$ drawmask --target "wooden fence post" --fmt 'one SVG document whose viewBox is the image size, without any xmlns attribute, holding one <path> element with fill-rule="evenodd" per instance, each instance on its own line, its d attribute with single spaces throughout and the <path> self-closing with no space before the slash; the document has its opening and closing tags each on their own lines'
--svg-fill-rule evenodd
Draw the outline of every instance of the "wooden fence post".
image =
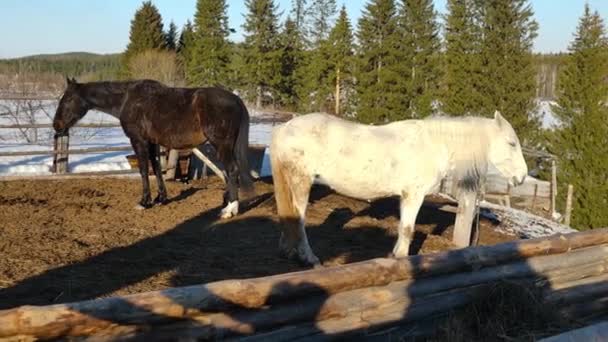
<svg viewBox="0 0 608 342">
<path fill-rule="evenodd" d="M 52 172 L 59 174 L 64 174 L 68 172 L 69 142 L 69 135 L 54 137 L 54 153 Z"/>
<path fill-rule="evenodd" d="M 532 201 L 532 205 L 531 205 L 533 210 L 535 210 L 536 206 L 538 191 L 538 184 L 535 184 L 534 187 L 534 192 Z"/>
<path fill-rule="evenodd" d="M 571 218 L 572 205 L 573 189 L 573 185 L 569 184 L 568 186 L 566 203 L 565 214 L 564 223 L 566 226 L 570 226 Z"/>
<path fill-rule="evenodd" d="M 557 186 L 556 165 L 555 160 L 552 160 L 551 165 L 551 198 L 550 209 L 551 217 L 553 218 L 556 211 L 556 204 Z"/>
<path fill-rule="evenodd" d="M 511 196 L 511 187 L 509 183 L 507 183 L 507 189 L 505 197 L 504 195 L 505 206 L 510 208 L 511 206 L 510 198 Z"/>
<path fill-rule="evenodd" d="M 178 150 L 172 149 L 171 148 L 168 155 L 167 168 L 164 178 L 167 179 L 171 180 L 175 179 L 176 171 L 178 164 L 179 153 Z"/>
</svg>

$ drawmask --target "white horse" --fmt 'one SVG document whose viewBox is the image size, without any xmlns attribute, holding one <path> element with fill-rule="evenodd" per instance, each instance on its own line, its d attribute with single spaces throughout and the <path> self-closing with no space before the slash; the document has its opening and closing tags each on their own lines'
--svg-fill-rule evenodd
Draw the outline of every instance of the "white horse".
<svg viewBox="0 0 608 342">
<path fill-rule="evenodd" d="M 490 162 L 514 186 L 522 183 L 527 173 L 527 166 L 523 157 L 519 141 L 512 127 L 497 111 L 493 119 L 470 117 L 459 118 L 437 117 L 420 120 L 404 120 L 380 126 L 371 126 L 343 120 L 334 116 L 318 113 L 300 116 L 276 127 L 273 131 L 270 149 L 272 171 L 279 218 L 284 227 L 280 241 L 280 250 L 287 257 L 297 259 L 306 264 L 318 265 L 320 261 L 311 250 L 305 231 L 305 214 L 311 186 L 314 182 L 327 185 L 339 193 L 350 197 L 367 200 L 397 195 L 401 197 L 398 239 L 392 253 L 396 257 L 407 257 L 417 215 L 426 194 L 438 191 L 441 180 L 450 175 L 460 191 L 475 194 L 486 174 Z"/>
</svg>

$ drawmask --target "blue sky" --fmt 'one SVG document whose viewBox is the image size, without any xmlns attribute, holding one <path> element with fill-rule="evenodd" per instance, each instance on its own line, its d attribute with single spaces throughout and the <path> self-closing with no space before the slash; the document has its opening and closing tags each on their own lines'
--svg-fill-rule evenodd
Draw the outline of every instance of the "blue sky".
<svg viewBox="0 0 608 342">
<path fill-rule="evenodd" d="M 41 53 L 55 53 L 71 51 L 85 51 L 101 53 L 123 52 L 128 40 L 130 21 L 135 11 L 141 5 L 141 0 L 0 0 L 0 58 L 8 58 Z M 608 0 L 532 0 L 531 2 L 540 26 L 539 36 L 535 43 L 535 51 L 544 52 L 558 52 L 566 49 L 582 12 L 585 1 L 594 9 L 598 10 L 604 19 L 608 19 Z M 196 0 L 152 0 L 159 9 L 166 25 L 172 20 L 180 27 L 185 21 L 193 16 Z M 244 0 L 228 0 L 230 26 L 238 31 L 230 37 L 238 41 L 241 37 L 244 10 Z M 339 5 L 346 3 L 351 20 L 355 22 L 367 0 L 337 0 Z M 275 0 L 284 14 L 289 12 L 291 0 Z M 436 9 L 441 13 L 445 12 L 445 0 L 435 0 Z"/>
</svg>

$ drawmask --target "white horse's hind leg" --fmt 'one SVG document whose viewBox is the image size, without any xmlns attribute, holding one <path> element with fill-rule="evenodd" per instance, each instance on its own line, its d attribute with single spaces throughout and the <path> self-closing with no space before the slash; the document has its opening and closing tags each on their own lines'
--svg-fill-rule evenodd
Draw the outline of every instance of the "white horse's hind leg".
<svg viewBox="0 0 608 342">
<path fill-rule="evenodd" d="M 305 214 L 311 186 L 313 181 L 312 176 L 308 175 L 299 168 L 297 164 L 290 162 L 285 163 L 277 157 L 277 154 L 271 154 L 271 163 L 275 192 L 275 196 L 279 218 L 283 227 L 279 243 L 279 249 L 281 254 L 288 258 L 293 258 L 305 264 L 314 265 L 319 265 L 319 260 L 312 251 L 308 241 L 305 229 Z M 275 151 L 279 148 L 275 146 Z"/>
<path fill-rule="evenodd" d="M 299 184 L 292 187 L 293 204 L 298 216 L 296 220 L 288 223 L 285 231 L 281 234 L 280 245 L 281 251 L 289 257 L 295 257 L 301 262 L 308 265 L 319 265 L 320 261 L 311 248 L 307 236 L 305 224 L 305 215 L 310 191 L 311 183 L 305 182 L 300 182 Z"/>
<path fill-rule="evenodd" d="M 398 239 L 393 250 L 393 256 L 399 258 L 408 256 L 416 219 L 418 213 L 424 199 L 424 193 L 403 193 L 400 202 L 400 222 L 398 230 Z"/>
</svg>

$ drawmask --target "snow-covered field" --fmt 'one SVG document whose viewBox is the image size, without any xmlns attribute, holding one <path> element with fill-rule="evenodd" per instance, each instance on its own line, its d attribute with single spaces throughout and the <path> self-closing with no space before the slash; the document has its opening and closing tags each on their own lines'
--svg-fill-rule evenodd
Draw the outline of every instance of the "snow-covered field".
<svg viewBox="0 0 608 342">
<path fill-rule="evenodd" d="M 53 129 L 30 129 L 26 131 L 17 129 L 0 129 L 0 152 L 53 150 Z M 70 149 L 106 147 L 129 146 L 129 141 L 120 127 L 115 128 L 72 128 L 70 134 Z M 69 166 L 70 172 L 83 172 L 121 170 L 127 170 L 131 168 L 125 157 L 133 152 L 128 151 L 70 155 Z M 33 156 L 9 157 L 0 157 L 0 175 L 42 175 L 49 174 L 53 159 L 51 155 L 37 155 Z M 31 116 L 29 111 L 20 111 L 19 115 L 5 115 L 9 111 L 14 113 L 16 104 L 12 101 L 0 101 L 0 113 L 6 113 L 0 116 L 0 124 L 5 125 L 11 124 L 44 123 L 51 123 L 55 110 L 54 103 L 41 103 L 45 107 L 34 111 Z M 258 123 L 253 122 L 250 128 L 250 144 L 269 144 L 273 124 L 268 122 Z M 83 118 L 82 123 L 118 123 L 118 120 L 111 116 L 97 111 L 91 111 Z M 251 111 L 251 117 L 268 116 L 268 113 Z"/>
</svg>

